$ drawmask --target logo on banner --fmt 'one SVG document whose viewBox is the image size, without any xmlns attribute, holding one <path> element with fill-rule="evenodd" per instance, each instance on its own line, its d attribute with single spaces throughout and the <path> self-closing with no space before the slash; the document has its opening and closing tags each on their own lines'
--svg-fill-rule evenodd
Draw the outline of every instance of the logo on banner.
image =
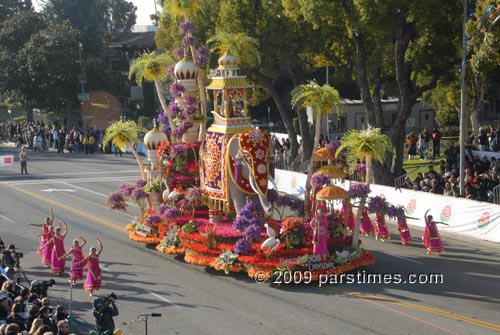
<svg viewBox="0 0 500 335">
<path fill-rule="evenodd" d="M 415 200 L 414 198 L 409 201 L 407 207 L 406 205 L 405 211 L 407 215 L 413 215 L 417 207 L 417 205 L 416 198 Z"/>
<path fill-rule="evenodd" d="M 479 220 L 478 221 L 478 228 L 482 228 L 486 226 L 490 223 L 490 213 L 488 212 L 484 212 L 481 216 Z"/>
<path fill-rule="evenodd" d="M 293 189 L 294 187 L 294 190 L 297 186 L 297 178 L 295 177 L 293 177 L 291 183 Z"/>
<path fill-rule="evenodd" d="M 441 212 L 440 216 L 440 220 L 445 223 L 449 222 L 453 218 L 454 212 L 453 214 L 452 206 L 449 204 L 445 204 L 442 209 Z"/>
<path fill-rule="evenodd" d="M 12 158 L 13 157 L 5 157 L 4 160 L 4 164 L 11 164 L 13 163 Z"/>
</svg>

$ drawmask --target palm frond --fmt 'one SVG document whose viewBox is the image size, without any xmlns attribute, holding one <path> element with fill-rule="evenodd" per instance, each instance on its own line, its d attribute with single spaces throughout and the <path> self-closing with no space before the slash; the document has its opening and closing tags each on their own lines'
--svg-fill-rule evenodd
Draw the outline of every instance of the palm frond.
<svg viewBox="0 0 500 335">
<path fill-rule="evenodd" d="M 174 64 L 174 60 L 166 53 L 159 54 L 159 55 L 154 52 L 145 53 L 140 56 L 133 61 L 130 67 L 129 74 L 129 80 L 135 75 L 136 82 L 140 86 L 142 85 L 142 81 L 153 82 L 157 80 L 163 81 L 166 77 L 168 67 Z"/>
<path fill-rule="evenodd" d="M 261 60 L 259 49 L 258 50 L 259 44 L 258 40 L 243 33 L 230 33 L 222 31 L 207 40 L 207 46 L 210 48 L 211 52 L 216 52 L 222 55 L 226 53 L 229 53 L 235 56 L 239 61 L 241 65 L 246 65 L 254 68 L 256 65 L 260 64 Z"/>
<path fill-rule="evenodd" d="M 337 157 L 343 149 L 347 149 L 351 159 L 357 159 L 362 160 L 375 159 L 381 162 L 383 162 L 386 156 L 390 152 L 394 152 L 394 149 L 390 140 L 386 135 L 382 134 L 380 129 L 369 127 L 368 129 L 362 130 L 351 130 L 345 133 L 342 138 L 340 147 L 339 147 L 336 152 Z"/>
<path fill-rule="evenodd" d="M 198 0 L 166 0 L 164 4 L 164 12 L 171 15 L 173 17 L 183 17 L 187 19 L 197 11 L 200 6 L 199 5 Z"/>
<path fill-rule="evenodd" d="M 337 105 L 340 99 L 340 96 L 337 90 L 327 84 L 319 86 L 316 82 L 312 81 L 307 84 L 301 85 L 294 88 L 291 93 L 292 97 L 291 103 L 293 108 L 302 107 L 304 108 L 311 107 L 315 116 L 322 116 L 330 113 Z"/>
<path fill-rule="evenodd" d="M 127 145 L 135 143 L 138 137 L 137 133 L 140 129 L 134 121 L 116 121 L 109 126 L 106 130 L 105 135 L 103 140 L 105 144 L 106 143 L 111 140 L 114 146 L 118 147 L 123 151 L 125 150 Z"/>
</svg>

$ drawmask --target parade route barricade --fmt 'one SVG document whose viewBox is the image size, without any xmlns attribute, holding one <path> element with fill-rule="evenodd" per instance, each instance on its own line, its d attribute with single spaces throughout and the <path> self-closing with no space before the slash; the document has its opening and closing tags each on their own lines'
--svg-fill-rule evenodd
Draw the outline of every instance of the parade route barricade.
<svg viewBox="0 0 500 335">
<path fill-rule="evenodd" d="M 1 155 L 0 158 L 0 168 L 7 167 L 14 167 L 14 155 Z"/>
<path fill-rule="evenodd" d="M 439 227 L 440 231 L 493 242 L 500 243 L 500 205 L 461 198 L 450 197 L 431 193 L 371 184 L 369 197 L 380 196 L 392 204 L 404 206 L 407 216 L 417 220 L 408 219 L 408 225 L 425 228 L 424 213 L 429 209 L 435 220 L 448 224 Z M 275 179 L 278 191 L 297 196 L 303 199 L 307 175 L 301 173 L 276 169 Z M 349 180 L 342 183 L 338 182 L 334 185 L 349 190 Z"/>
</svg>

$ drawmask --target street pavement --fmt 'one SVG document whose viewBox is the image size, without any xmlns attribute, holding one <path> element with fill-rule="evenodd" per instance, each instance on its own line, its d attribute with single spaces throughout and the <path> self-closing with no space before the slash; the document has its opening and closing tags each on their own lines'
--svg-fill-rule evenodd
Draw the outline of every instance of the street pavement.
<svg viewBox="0 0 500 335">
<path fill-rule="evenodd" d="M 500 293 L 498 284 L 500 279 L 500 245 L 472 240 L 460 236 L 442 235 L 446 250 L 441 256 L 427 255 L 421 243 L 421 230 L 411 229 L 414 240 L 413 246 L 405 247 L 400 244 L 395 226 L 391 224 L 392 238 L 384 242 L 376 241 L 371 237 L 363 237 L 363 246 L 374 253 L 376 264 L 366 270 L 365 274 L 401 274 L 405 279 L 408 274 L 442 274 L 443 284 L 349 284 L 345 283 L 282 285 L 258 284 L 244 274 L 225 275 L 221 272 L 184 263 L 181 256 L 165 255 L 146 245 L 130 241 L 124 228 L 140 210 L 130 204 L 126 212 L 112 212 L 106 208 L 106 196 L 124 183 L 133 183 L 141 176 L 133 156 L 68 154 L 60 155 L 53 152 L 34 153 L 29 151 L 28 175 L 20 175 L 20 167 L 16 157 L 15 168 L 0 168 L 0 236 L 6 244 L 14 243 L 24 255 L 21 263 L 28 280 L 54 278 L 57 282 L 49 291 L 52 305 L 63 304 L 68 309 L 71 300 L 72 315 L 78 320 L 72 324 L 73 331 L 79 334 L 88 334 L 88 327 L 94 324 L 91 312 L 92 299 L 79 284 L 71 290 L 67 278 L 57 278 L 41 265 L 36 249 L 39 243 L 40 228 L 30 227 L 27 223 L 42 223 L 52 207 L 55 211 L 55 224 L 61 219 L 69 224 L 66 249 L 74 238 L 84 236 L 88 242 L 85 252 L 96 243 L 95 238 L 101 237 L 104 247 L 101 258 L 105 284 L 98 294 L 116 293 L 120 315 L 113 319 L 125 334 L 144 334 L 144 321 L 135 321 L 140 313 L 161 313 L 162 317 L 148 318 L 148 334 L 299 334 L 303 333 L 320 334 L 494 334 L 500 333 Z M 0 147 L 0 154 L 18 153 L 15 148 Z"/>
</svg>

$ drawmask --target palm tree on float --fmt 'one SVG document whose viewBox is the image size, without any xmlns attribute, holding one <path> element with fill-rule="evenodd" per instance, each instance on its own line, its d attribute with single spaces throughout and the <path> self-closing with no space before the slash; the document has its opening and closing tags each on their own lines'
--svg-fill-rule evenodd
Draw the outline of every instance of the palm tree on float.
<svg viewBox="0 0 500 335">
<path fill-rule="evenodd" d="M 366 162 L 366 185 L 369 186 L 373 179 L 372 170 L 372 161 L 375 159 L 382 163 L 388 153 L 394 151 L 391 141 L 386 135 L 382 134 L 380 128 L 370 128 L 363 130 L 352 130 L 345 133 L 342 138 L 340 147 L 336 150 L 336 157 L 345 149 L 348 151 L 347 160 L 350 166 L 355 166 L 358 160 Z M 367 196 L 363 196 L 360 201 L 356 217 L 354 233 L 353 234 L 352 246 L 357 247 L 359 242 L 360 224 L 362 213 L 366 204 Z"/>
<path fill-rule="evenodd" d="M 141 86 L 143 81 L 150 82 L 154 82 L 159 101 L 163 110 L 167 115 L 169 125 L 173 130 L 177 127 L 172 121 L 170 113 L 168 113 L 168 108 L 165 101 L 161 85 L 161 82 L 167 77 L 167 67 L 174 65 L 174 60 L 167 54 L 165 53 L 157 55 L 154 51 L 149 53 L 144 53 L 133 61 L 130 67 L 129 74 L 129 80 L 135 75 L 135 80 L 138 85 Z"/>
<path fill-rule="evenodd" d="M 142 129 L 133 121 L 116 121 L 111 124 L 106 130 L 103 142 L 106 143 L 111 140 L 114 146 L 119 148 L 120 150 L 125 151 L 126 147 L 129 146 L 139 166 L 141 173 L 142 179 L 145 180 L 147 179 L 146 175 L 144 171 L 144 166 L 141 159 L 138 154 L 133 145 L 136 141 L 138 136 L 137 133 Z"/>
<path fill-rule="evenodd" d="M 307 84 L 300 85 L 294 88 L 291 93 L 292 97 L 291 104 L 293 108 L 301 107 L 302 108 L 311 108 L 315 122 L 314 146 L 318 145 L 321 131 L 321 121 L 324 116 L 330 113 L 336 108 L 341 96 L 336 89 L 327 84 L 319 86 L 316 82 L 312 81 Z M 308 196 L 310 192 L 310 180 L 314 170 L 314 163 L 311 158 L 308 165 L 308 172 L 306 185 L 305 208 L 309 208 L 310 201 Z M 309 217 L 309 214 L 306 210 L 306 217 Z"/>
<path fill-rule="evenodd" d="M 245 65 L 251 68 L 253 68 L 260 64 L 261 60 L 259 49 L 258 50 L 259 44 L 258 40 L 243 33 L 230 33 L 222 31 L 210 38 L 207 42 L 211 52 L 218 52 L 220 56 L 227 54 L 231 54 L 236 57 L 240 65 Z"/>
</svg>

